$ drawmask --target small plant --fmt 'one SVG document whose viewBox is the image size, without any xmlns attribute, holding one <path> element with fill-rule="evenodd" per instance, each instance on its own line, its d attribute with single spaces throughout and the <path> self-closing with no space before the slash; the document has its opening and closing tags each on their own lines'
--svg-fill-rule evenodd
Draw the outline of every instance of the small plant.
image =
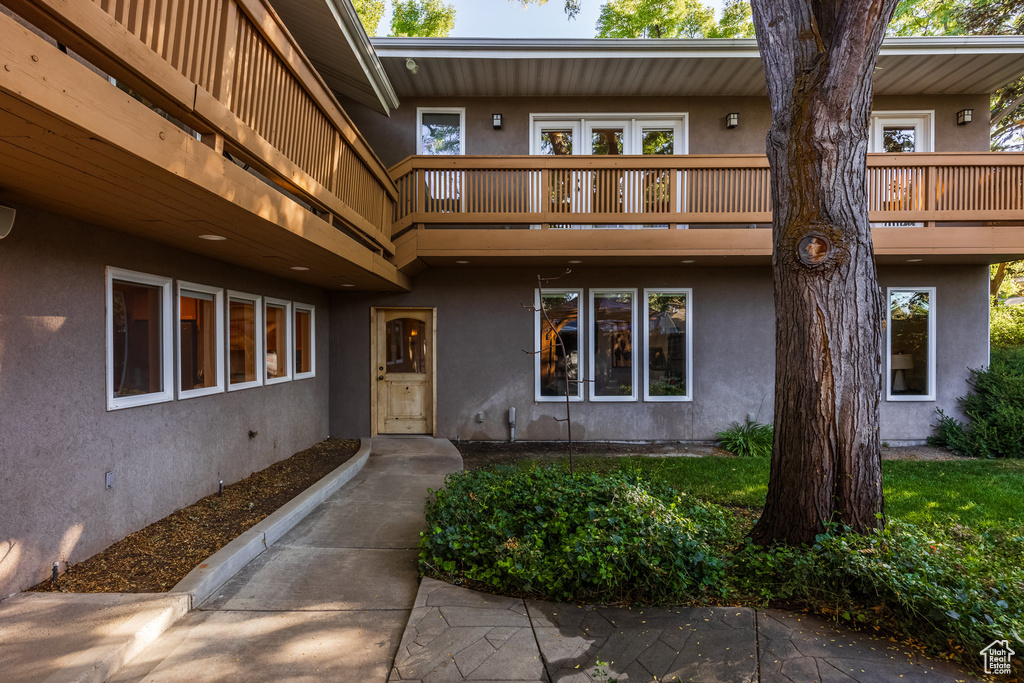
<svg viewBox="0 0 1024 683">
<path fill-rule="evenodd" d="M 773 437 L 773 426 L 769 424 L 763 424 L 747 418 L 744 425 L 735 422 L 727 429 L 716 434 L 720 447 L 736 455 L 744 457 L 769 457 L 772 451 Z"/>
<path fill-rule="evenodd" d="M 997 458 L 1024 458 L 1024 348 L 1010 349 L 993 349 L 990 367 L 971 371 L 970 392 L 957 400 L 962 410 L 969 420 L 969 424 L 963 423 L 939 410 L 935 434 L 927 440 L 930 445 L 946 448 L 956 453 L 976 457 Z"/>
</svg>

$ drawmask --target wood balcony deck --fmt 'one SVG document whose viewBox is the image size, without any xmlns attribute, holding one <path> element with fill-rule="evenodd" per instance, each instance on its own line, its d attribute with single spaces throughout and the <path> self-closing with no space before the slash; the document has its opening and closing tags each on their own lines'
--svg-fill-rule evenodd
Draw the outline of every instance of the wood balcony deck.
<svg viewBox="0 0 1024 683">
<path fill-rule="evenodd" d="M 391 235 L 397 190 L 386 171 L 266 0 L 3 0 L 5 5 L 59 44 L 51 44 L 0 14 L 5 71 L 0 72 L 0 115 L 7 124 L 0 131 L 0 153 L 15 162 L 0 170 L 0 184 L 25 201 L 221 259 L 330 287 L 345 283 L 385 289 L 407 289 L 410 281 L 390 262 L 395 250 Z M 232 236 L 226 246 L 194 245 L 196 233 L 221 231 Z M 316 266 L 304 275 L 288 270 L 287 261 Z M 272 267 L 271 254 L 285 255 Z M 34 175 L 25 169 L 52 169 Z"/>
</svg>

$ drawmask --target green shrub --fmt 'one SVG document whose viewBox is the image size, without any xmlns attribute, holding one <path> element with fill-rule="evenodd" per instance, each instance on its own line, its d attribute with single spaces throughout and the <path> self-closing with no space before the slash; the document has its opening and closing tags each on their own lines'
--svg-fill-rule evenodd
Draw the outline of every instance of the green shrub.
<svg viewBox="0 0 1024 683">
<path fill-rule="evenodd" d="M 799 600 L 816 611 L 844 620 L 878 625 L 924 642 L 937 652 L 961 652 L 972 658 L 990 642 L 1024 632 L 1024 573 L 1018 560 L 1024 546 L 1022 537 L 1004 539 L 983 534 L 958 543 L 950 537 L 930 536 L 914 525 L 891 520 L 885 531 L 861 536 L 833 526 L 810 548 L 759 548 L 750 544 L 733 557 L 731 567 L 736 590 L 768 600 Z M 955 527 L 954 533 L 973 534 L 968 530 Z"/>
<path fill-rule="evenodd" d="M 451 474 L 446 481 L 446 488 L 436 491 L 426 510 L 427 530 L 421 538 L 420 566 L 423 572 L 446 580 L 463 579 L 482 583 L 506 594 L 526 594 L 564 600 L 657 604 L 686 602 L 709 591 L 720 591 L 725 567 L 717 552 L 727 533 L 727 514 L 719 507 L 684 499 L 664 484 L 643 478 L 638 472 L 572 475 L 557 466 L 528 470 L 508 467 Z"/>
<path fill-rule="evenodd" d="M 743 425 L 735 422 L 727 429 L 716 434 L 720 446 L 724 449 L 739 456 L 748 457 L 767 457 L 771 455 L 773 442 L 773 428 L 771 424 L 763 424 L 752 420 L 748 418 Z"/>
<path fill-rule="evenodd" d="M 953 452 L 976 457 L 997 457 L 1024 458 L 1024 348 L 1012 349 L 992 349 L 990 367 L 971 371 L 970 392 L 957 400 L 962 410 L 971 422 L 966 425 L 947 415 L 939 408 L 935 435 L 929 438 L 929 444 L 947 448 Z"/>
<path fill-rule="evenodd" d="M 1005 305 L 993 305 L 990 310 L 990 343 L 993 348 L 1011 348 L 1024 346 L 1024 305 L 1009 306 Z"/>
</svg>

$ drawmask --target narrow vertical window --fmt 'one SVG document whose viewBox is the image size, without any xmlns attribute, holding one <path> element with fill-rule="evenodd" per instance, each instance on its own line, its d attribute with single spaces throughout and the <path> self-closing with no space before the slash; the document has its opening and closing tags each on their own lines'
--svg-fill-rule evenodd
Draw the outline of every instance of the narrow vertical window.
<svg viewBox="0 0 1024 683">
<path fill-rule="evenodd" d="M 692 348 L 691 289 L 659 289 L 643 291 L 646 302 L 647 334 L 645 349 L 645 378 L 644 399 L 648 401 L 686 401 L 692 399 Z"/>
<path fill-rule="evenodd" d="M 315 377 L 314 347 L 315 341 L 315 315 L 313 306 L 294 303 L 294 339 L 293 343 L 294 351 L 294 379 L 300 379 Z"/>
<path fill-rule="evenodd" d="M 618 290 L 590 289 L 591 344 L 589 384 L 591 401 L 610 401 L 637 400 L 634 330 L 636 326 L 635 313 L 636 290 Z"/>
<path fill-rule="evenodd" d="M 221 392 L 224 386 L 223 371 L 223 290 L 194 284 L 179 282 L 178 287 L 178 372 L 179 398 L 188 398 Z"/>
<path fill-rule="evenodd" d="M 536 295 L 536 351 L 536 399 L 540 401 L 563 400 L 567 393 L 574 400 L 582 400 L 582 386 L 579 380 L 582 319 L 580 305 L 583 290 L 537 290 Z"/>
<path fill-rule="evenodd" d="M 888 288 L 888 310 L 887 399 L 893 401 L 907 401 L 934 400 L 935 396 L 935 288 Z"/>
<path fill-rule="evenodd" d="M 290 348 L 291 328 L 291 306 L 289 302 L 276 300 L 267 298 L 265 302 L 264 316 L 265 324 L 265 379 L 267 384 L 271 384 L 291 380 Z"/>
<path fill-rule="evenodd" d="M 107 268 L 107 394 L 108 410 L 117 409 L 172 400 L 171 279 L 111 268 Z"/>
<path fill-rule="evenodd" d="M 229 391 L 258 386 L 262 384 L 262 365 L 260 358 L 262 351 L 262 313 L 260 297 L 229 291 L 228 300 L 229 340 L 228 339 Z"/>
</svg>

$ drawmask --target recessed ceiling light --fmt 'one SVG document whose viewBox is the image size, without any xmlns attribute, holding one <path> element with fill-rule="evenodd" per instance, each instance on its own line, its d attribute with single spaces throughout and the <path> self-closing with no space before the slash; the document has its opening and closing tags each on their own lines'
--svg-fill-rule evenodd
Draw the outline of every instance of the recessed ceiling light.
<svg viewBox="0 0 1024 683">
<path fill-rule="evenodd" d="M 922 258 L 915 258 L 911 259 L 907 259 L 907 262 L 911 262 L 911 263 L 924 261 L 923 260 Z"/>
<path fill-rule="evenodd" d="M 353 284 L 345 283 L 340 286 L 344 287 L 349 288 L 356 286 Z"/>
<path fill-rule="evenodd" d="M 687 260 L 682 260 L 681 263 L 686 264 L 691 264 L 695 262 L 693 259 L 685 259 Z"/>
<path fill-rule="evenodd" d="M 569 260 L 568 263 L 571 264 L 581 264 L 582 262 L 582 260 Z"/>
<path fill-rule="evenodd" d="M 227 239 L 226 237 L 220 235 L 210 234 L 205 234 L 197 236 L 201 239 L 212 241 L 223 241 Z"/>
<path fill-rule="evenodd" d="M 467 260 L 458 260 L 454 263 L 459 264 L 467 264 L 470 262 Z"/>
<path fill-rule="evenodd" d="M 292 266 L 291 269 L 295 271 L 306 271 L 310 270 L 309 267 L 301 266 Z"/>
</svg>

